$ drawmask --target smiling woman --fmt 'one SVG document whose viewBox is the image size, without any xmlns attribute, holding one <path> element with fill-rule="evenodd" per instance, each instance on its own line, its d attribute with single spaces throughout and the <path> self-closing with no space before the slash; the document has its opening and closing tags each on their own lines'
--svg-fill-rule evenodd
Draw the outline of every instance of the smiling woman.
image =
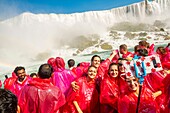
<svg viewBox="0 0 170 113">
<path fill-rule="evenodd" d="M 136 113 L 137 105 L 136 103 L 138 102 L 139 90 L 139 83 L 137 78 L 133 76 L 129 77 L 128 77 L 124 80 L 126 80 L 128 86 L 129 92 L 128 92 L 124 95 L 120 99 L 118 106 L 118 112 L 121 113 Z M 159 110 L 155 100 L 153 96 L 152 91 L 147 88 L 148 87 L 143 86 L 142 91 L 140 97 L 140 104 L 138 108 L 138 113 L 147 113 L 152 111 L 153 113 L 157 113 Z"/>
</svg>

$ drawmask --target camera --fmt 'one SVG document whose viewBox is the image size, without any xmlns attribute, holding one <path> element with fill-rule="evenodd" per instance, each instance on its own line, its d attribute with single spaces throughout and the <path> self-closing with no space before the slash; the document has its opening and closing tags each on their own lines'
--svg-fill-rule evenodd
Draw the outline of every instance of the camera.
<svg viewBox="0 0 170 113">
<path fill-rule="evenodd" d="M 137 51 L 139 56 L 145 56 L 143 57 L 148 56 L 148 51 L 145 49 L 140 49 L 138 50 Z"/>
</svg>

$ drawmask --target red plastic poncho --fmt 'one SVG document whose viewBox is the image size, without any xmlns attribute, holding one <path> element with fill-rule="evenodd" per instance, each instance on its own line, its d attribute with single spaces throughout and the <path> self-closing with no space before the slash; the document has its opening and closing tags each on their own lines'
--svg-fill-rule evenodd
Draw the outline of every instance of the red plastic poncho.
<svg viewBox="0 0 170 113">
<path fill-rule="evenodd" d="M 162 91 L 163 92 L 164 87 L 162 86 L 164 86 L 162 82 L 165 76 L 160 72 L 154 72 L 156 73 L 151 73 L 146 76 L 144 82 L 144 86 L 148 88 L 149 89 L 154 93 L 158 91 Z M 165 96 L 162 92 L 162 94 L 156 98 L 156 101 L 159 106 L 160 106 L 160 110 L 163 111 L 164 109 L 164 104 L 163 106 Z"/>
<path fill-rule="evenodd" d="M 112 62 L 117 63 L 119 58 L 120 58 L 119 51 L 120 50 L 116 50 L 117 54 L 112 58 Z"/>
<path fill-rule="evenodd" d="M 153 92 L 155 92 L 159 90 L 162 90 L 163 88 L 163 83 L 162 82 L 165 77 L 161 72 L 155 72 L 153 73 L 147 74 L 147 75 L 144 79 L 144 85 L 148 88 Z"/>
<path fill-rule="evenodd" d="M 29 82 L 29 84 L 24 87 L 20 96 L 18 102 L 21 109 L 21 113 L 59 113 L 59 108 L 65 104 L 65 97 L 61 90 L 52 84 L 49 79 L 47 79 L 33 78 L 33 80 Z"/>
<path fill-rule="evenodd" d="M 148 50 L 148 54 L 149 56 L 155 54 L 154 50 L 155 46 L 156 45 L 152 44 L 151 45 Z"/>
<path fill-rule="evenodd" d="M 57 57 L 56 60 L 56 65 L 57 69 L 56 67 L 57 70 L 54 72 L 52 77 L 51 78 L 51 82 L 56 86 L 57 86 L 66 96 L 71 85 L 71 82 L 74 81 L 75 77 L 74 78 L 74 73 L 72 71 L 65 69 L 65 64 L 63 59 L 59 57 Z"/>
<path fill-rule="evenodd" d="M 132 59 L 134 54 L 133 53 L 128 51 L 127 53 L 122 55 L 122 59 L 123 57 L 125 59 L 131 57 Z"/>
<path fill-rule="evenodd" d="M 165 112 L 163 113 L 170 113 L 170 106 L 169 108 L 170 104 L 170 74 L 168 74 L 164 79 L 163 81 L 164 87 L 165 101 L 164 99 Z"/>
<path fill-rule="evenodd" d="M 95 82 L 87 82 L 87 78 L 85 77 L 81 77 L 75 82 L 77 82 L 80 88 L 75 92 L 71 89 L 68 95 L 67 99 L 67 103 L 64 107 L 63 109 L 64 111 L 62 112 L 67 113 L 77 113 L 77 111 L 73 103 L 73 101 L 77 101 L 78 104 L 83 112 L 84 113 L 96 113 L 100 112 L 98 110 L 99 107 L 98 106 L 99 103 L 98 98 L 98 91 L 97 93 Z"/>
<path fill-rule="evenodd" d="M 88 68 L 90 65 L 90 63 L 88 62 L 81 62 L 79 66 L 77 68 L 76 66 L 75 73 L 77 77 L 76 78 L 82 77 L 82 76 L 86 75 Z"/>
<path fill-rule="evenodd" d="M 51 57 L 53 58 L 49 58 L 47 62 L 49 64 L 53 67 L 53 71 L 56 71 L 56 67 L 55 58 Z"/>
<path fill-rule="evenodd" d="M 139 110 L 138 113 L 156 113 L 160 112 L 157 110 L 159 110 L 155 101 L 152 96 L 152 91 L 151 91 L 148 89 L 143 87 L 142 90 L 141 94 L 139 107 L 138 110 Z M 136 110 L 138 98 L 137 95 L 132 92 L 127 93 L 129 94 L 122 96 L 124 97 L 119 98 L 118 107 L 118 112 L 121 113 L 136 113 Z"/>
<path fill-rule="evenodd" d="M 21 82 L 17 81 L 19 80 L 17 78 L 16 80 L 12 85 L 10 89 L 10 91 L 14 93 L 18 98 L 21 92 L 21 90 L 26 84 L 27 86 L 28 82 L 32 79 L 28 76 L 26 76 L 24 80 Z"/>
<path fill-rule="evenodd" d="M 117 106 L 119 95 L 120 95 L 118 83 L 118 78 L 114 78 L 109 77 L 105 78 L 104 78 L 101 83 L 100 88 L 100 102 L 102 105 L 101 111 L 104 113 L 111 113 L 115 111 L 113 110 L 117 110 Z"/>
<path fill-rule="evenodd" d="M 16 80 L 17 78 L 16 74 L 13 72 L 12 73 L 12 77 L 5 79 L 4 84 L 3 82 L 4 86 L 4 89 L 6 89 L 10 90 L 11 88 L 11 87 Z"/>
<path fill-rule="evenodd" d="M 164 55 L 159 54 L 160 59 L 163 67 L 164 68 L 170 69 L 170 52 L 168 52 Z"/>
<path fill-rule="evenodd" d="M 107 59 L 101 63 L 98 68 L 96 77 L 101 83 L 101 79 L 102 80 L 106 77 L 108 76 L 105 74 L 108 70 L 109 66 L 111 63 L 112 62 L 108 59 Z"/>
<path fill-rule="evenodd" d="M 165 50 L 168 52 L 170 52 L 170 49 L 168 45 L 166 48 L 165 46 Z"/>
</svg>

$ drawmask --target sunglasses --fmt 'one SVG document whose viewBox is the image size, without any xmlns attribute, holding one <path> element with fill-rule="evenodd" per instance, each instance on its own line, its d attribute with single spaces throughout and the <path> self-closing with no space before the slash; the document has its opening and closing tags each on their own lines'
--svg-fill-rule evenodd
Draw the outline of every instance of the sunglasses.
<svg viewBox="0 0 170 113">
<path fill-rule="evenodd" d="M 122 63 L 118 63 L 119 66 L 123 66 L 123 64 Z"/>
</svg>

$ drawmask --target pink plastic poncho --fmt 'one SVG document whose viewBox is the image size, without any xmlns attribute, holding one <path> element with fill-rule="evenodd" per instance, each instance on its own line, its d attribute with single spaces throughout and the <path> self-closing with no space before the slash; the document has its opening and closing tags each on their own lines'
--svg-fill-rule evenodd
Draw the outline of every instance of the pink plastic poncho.
<svg viewBox="0 0 170 113">
<path fill-rule="evenodd" d="M 116 109 L 117 111 L 117 106 L 119 95 L 120 95 L 118 83 L 118 78 L 114 78 L 108 77 L 106 78 L 104 78 L 101 83 L 100 88 L 100 103 L 102 104 L 101 107 L 101 112 L 104 113 L 111 113 L 115 111 Z"/>
<path fill-rule="evenodd" d="M 159 113 L 159 110 L 155 101 L 152 96 L 152 91 L 151 91 L 148 89 L 143 87 L 140 99 L 140 103 L 139 107 L 138 111 L 139 109 L 138 113 Z M 128 94 L 123 96 L 124 97 L 119 98 L 118 107 L 118 112 L 121 113 L 136 113 L 136 110 L 138 98 L 133 92 L 129 92 Z"/>
<path fill-rule="evenodd" d="M 98 104 L 99 104 L 98 97 L 98 91 L 97 93 L 95 82 L 87 82 L 87 78 L 85 77 L 81 77 L 75 82 L 77 82 L 80 88 L 75 93 L 71 88 L 67 98 L 67 103 L 64 107 L 63 109 L 64 111 L 62 112 L 67 113 L 78 113 L 73 103 L 73 101 L 77 101 L 78 103 L 78 104 L 83 112 L 84 113 L 96 113 L 100 112 L 98 110 L 99 107 Z"/>
<path fill-rule="evenodd" d="M 24 87 L 20 96 L 18 102 L 21 109 L 21 113 L 59 113 L 59 108 L 65 104 L 65 97 L 61 90 L 52 84 L 49 79 L 47 79 L 33 78 L 33 80 L 29 82 L 29 84 Z"/>
<path fill-rule="evenodd" d="M 51 81 L 55 86 L 59 87 L 60 91 L 61 90 L 66 96 L 68 92 L 69 87 L 70 88 L 72 80 L 73 82 L 75 78 L 73 72 L 69 70 L 65 69 L 65 64 L 63 59 L 59 57 L 57 57 L 56 60 L 56 68 L 57 66 L 55 73 L 54 71 L 52 78 L 51 76 Z"/>
<path fill-rule="evenodd" d="M 18 98 L 21 92 L 21 89 L 26 85 L 27 85 L 29 80 L 30 80 L 32 79 L 28 76 L 26 76 L 23 82 L 19 82 L 17 78 L 16 80 L 12 85 L 10 89 L 10 91 L 14 93 Z"/>
<path fill-rule="evenodd" d="M 2 83 L 0 79 L 0 89 L 2 87 Z"/>
</svg>

